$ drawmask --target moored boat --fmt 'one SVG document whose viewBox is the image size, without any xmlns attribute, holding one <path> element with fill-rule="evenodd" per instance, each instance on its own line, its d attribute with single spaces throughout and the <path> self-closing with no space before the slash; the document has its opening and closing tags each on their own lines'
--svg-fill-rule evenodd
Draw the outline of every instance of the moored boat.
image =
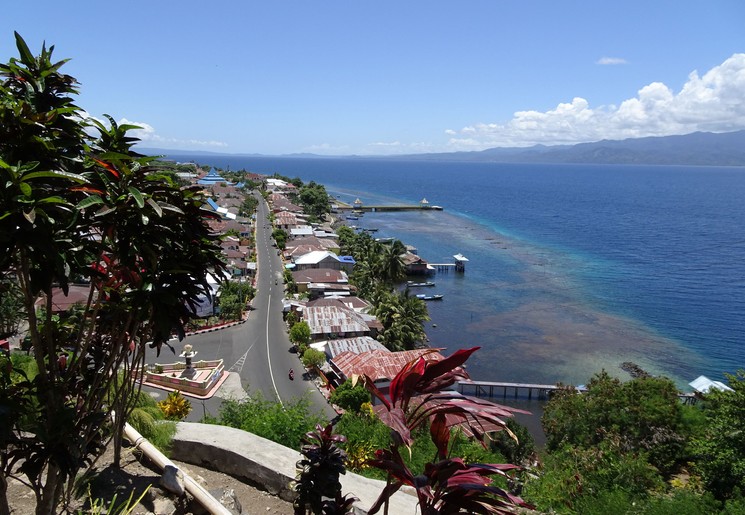
<svg viewBox="0 0 745 515">
<path fill-rule="evenodd" d="M 436 283 L 429 281 L 421 282 L 407 281 L 407 287 L 434 287 Z"/>
<path fill-rule="evenodd" d="M 442 294 L 428 295 L 423 294 L 419 294 L 415 296 L 422 300 L 428 301 L 433 300 L 442 300 L 443 296 Z"/>
</svg>

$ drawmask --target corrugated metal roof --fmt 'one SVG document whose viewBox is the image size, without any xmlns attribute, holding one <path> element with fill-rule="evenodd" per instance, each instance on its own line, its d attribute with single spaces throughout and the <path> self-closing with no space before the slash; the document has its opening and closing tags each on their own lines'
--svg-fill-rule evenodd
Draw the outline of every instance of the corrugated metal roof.
<svg viewBox="0 0 745 515">
<path fill-rule="evenodd" d="M 386 351 L 374 350 L 357 354 L 349 351 L 343 352 L 332 359 L 333 366 L 347 378 L 355 374 L 360 375 L 367 375 L 371 380 L 376 381 L 383 379 L 392 379 L 408 363 L 426 354 L 425 360 L 439 361 L 445 358 L 438 352 L 431 352 L 431 349 L 419 349 L 397 352 Z"/>
<path fill-rule="evenodd" d="M 357 313 L 352 310 L 335 306 L 315 306 L 306 308 L 303 314 L 304 320 L 308 323 L 312 335 L 333 334 L 337 334 L 341 335 L 353 333 L 369 333 L 369 328 L 367 325 Z"/>
<path fill-rule="evenodd" d="M 391 352 L 385 346 L 373 338 L 366 336 L 349 338 L 333 340 L 329 340 L 326 347 L 328 356 L 332 358 L 345 352 L 350 352 L 354 354 L 360 354 L 364 352 L 368 352 L 374 350 L 378 350 L 382 352 Z"/>
</svg>

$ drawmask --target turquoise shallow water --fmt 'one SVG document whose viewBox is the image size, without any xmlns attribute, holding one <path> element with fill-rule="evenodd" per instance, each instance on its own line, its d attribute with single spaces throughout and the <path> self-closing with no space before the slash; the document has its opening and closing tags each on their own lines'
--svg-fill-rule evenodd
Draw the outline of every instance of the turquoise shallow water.
<svg viewBox="0 0 745 515">
<path fill-rule="evenodd" d="M 432 320 L 426 329 L 432 345 L 452 349 L 479 344 L 483 348 L 469 361 L 469 370 L 475 379 L 580 384 L 602 369 L 624 378 L 620 363 L 631 360 L 652 373 L 668 375 L 682 386 L 702 373 L 716 379 L 745 365 L 745 173 L 742 169 L 678 167 L 527 165 L 415 161 L 171 156 L 183 161 L 192 159 L 220 167 L 286 175 L 325 184 L 330 193 L 349 201 L 359 198 L 367 203 L 417 202 L 424 197 L 446 209 L 440 212 L 365 213 L 357 225 L 377 228 L 379 236 L 393 236 L 417 247 L 421 256 L 431 262 L 452 262 L 452 255 L 461 252 L 469 258 L 466 274 L 440 273 L 434 279 L 445 300 L 428 304 Z"/>
</svg>

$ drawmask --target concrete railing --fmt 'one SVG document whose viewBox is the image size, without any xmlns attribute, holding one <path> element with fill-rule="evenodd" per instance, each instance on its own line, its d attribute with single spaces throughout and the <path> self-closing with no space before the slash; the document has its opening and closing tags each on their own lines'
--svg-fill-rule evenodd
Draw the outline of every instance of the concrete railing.
<svg viewBox="0 0 745 515">
<path fill-rule="evenodd" d="M 295 498 L 295 493 L 291 490 L 290 483 L 296 476 L 295 464 L 303 457 L 300 453 L 263 438 L 241 430 L 223 426 L 183 422 L 179 422 L 170 455 L 172 459 L 218 471 L 255 485 L 290 502 Z M 385 486 L 383 481 L 369 479 L 349 472 L 340 477 L 343 494 L 352 494 L 360 499 L 355 505 L 355 514 L 366 514 Z M 400 515 L 414 515 L 420 513 L 417 504 L 417 499 L 413 494 L 402 489 L 391 497 L 389 513 Z"/>
</svg>

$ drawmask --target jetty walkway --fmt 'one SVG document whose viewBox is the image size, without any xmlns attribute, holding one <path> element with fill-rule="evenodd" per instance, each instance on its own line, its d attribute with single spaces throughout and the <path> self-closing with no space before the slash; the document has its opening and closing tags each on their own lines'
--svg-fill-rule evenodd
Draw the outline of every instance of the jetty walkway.
<svg viewBox="0 0 745 515">
<path fill-rule="evenodd" d="M 530 401 L 535 393 L 537 399 L 548 399 L 551 393 L 555 391 L 567 388 L 569 385 L 522 383 L 478 381 L 459 381 L 457 389 L 459 393 L 472 396 L 494 398 L 501 393 L 501 397 L 506 398 L 508 391 L 514 395 L 514 399 L 526 394 Z M 586 391 L 585 386 L 574 387 L 578 392 L 582 392 Z"/>
<path fill-rule="evenodd" d="M 549 399 L 552 393 L 556 391 L 568 388 L 574 388 L 577 392 L 582 393 L 586 392 L 587 388 L 583 385 L 577 386 L 557 384 L 542 384 L 505 382 L 473 381 L 460 381 L 457 386 L 457 391 L 462 394 L 478 397 L 497 398 L 501 392 L 502 399 L 507 397 L 508 392 L 512 394 L 514 398 L 526 398 L 531 401 L 534 395 L 539 400 L 545 400 Z M 697 398 L 694 393 L 685 393 L 681 392 L 677 395 L 681 401 L 686 404 L 694 404 Z"/>
<path fill-rule="evenodd" d="M 382 212 L 399 211 L 422 210 L 429 210 L 442 211 L 443 207 L 439 206 L 423 205 L 373 205 L 353 206 L 340 204 L 335 207 L 340 212 L 344 211 L 361 212 Z"/>
</svg>

